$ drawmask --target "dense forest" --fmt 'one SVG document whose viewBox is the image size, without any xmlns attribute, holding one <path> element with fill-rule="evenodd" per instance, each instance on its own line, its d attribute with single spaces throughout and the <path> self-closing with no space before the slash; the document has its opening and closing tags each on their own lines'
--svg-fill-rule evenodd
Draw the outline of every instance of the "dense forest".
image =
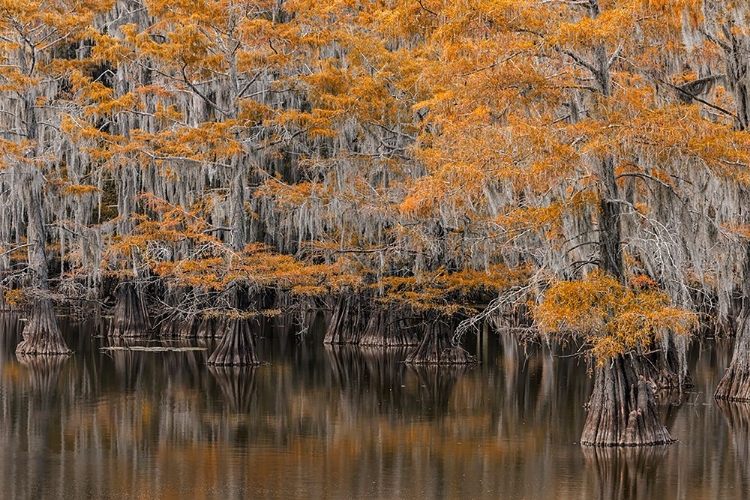
<svg viewBox="0 0 750 500">
<path fill-rule="evenodd" d="M 407 364 L 465 364 L 477 361 L 460 346 L 464 335 L 487 324 L 512 326 L 523 334 L 576 343 L 590 364 L 595 380 L 581 443 L 595 445 L 640 445 L 672 442 L 655 406 L 658 389 L 680 390 L 691 382 L 685 358 L 689 338 L 719 332 L 736 336 L 735 355 L 715 397 L 735 401 L 750 401 L 750 218 L 744 206 L 750 195 L 750 7 L 739 1 L 697 0 L 361 0 L 162 1 L 158 0 L 26 1 L 0 0 L 0 275 L 2 307 L 26 310 L 28 319 L 17 356 L 70 354 L 56 322 L 55 308 L 110 314 L 109 336 L 221 337 L 209 365 L 260 364 L 252 336 L 265 317 L 292 313 L 304 326 L 323 313 L 328 323 L 325 343 L 388 347 L 411 346 Z"/>
</svg>

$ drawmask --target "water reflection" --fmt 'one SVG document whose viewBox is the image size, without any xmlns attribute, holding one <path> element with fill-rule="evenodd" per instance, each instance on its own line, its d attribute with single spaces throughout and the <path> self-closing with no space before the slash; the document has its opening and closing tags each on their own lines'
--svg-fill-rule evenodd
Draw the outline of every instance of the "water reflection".
<svg viewBox="0 0 750 500">
<path fill-rule="evenodd" d="M 695 388 L 679 407 L 664 408 L 671 433 L 682 441 L 669 449 L 627 450 L 582 449 L 577 442 L 585 416 L 584 405 L 592 387 L 586 366 L 575 357 L 559 357 L 557 346 L 519 346 L 509 334 L 476 339 L 475 353 L 485 362 L 476 368 L 442 369 L 404 365 L 407 350 L 322 346 L 322 322 L 300 337 L 293 322 L 270 323 L 257 341 L 260 357 L 270 363 L 256 368 L 207 367 L 204 362 L 214 345 L 212 340 L 176 341 L 159 344 L 93 337 L 103 326 L 94 322 L 62 324 L 66 340 L 77 353 L 69 359 L 17 360 L 14 354 L 18 333 L 17 318 L 0 315 L 0 478 L 7 498 L 171 498 L 538 498 L 625 497 L 729 498 L 748 485 L 748 414 L 716 408 L 710 395 L 730 357 L 726 352 L 699 345 L 693 353 Z M 202 347 L 207 350 L 156 352 L 124 349 L 151 345 Z"/>
<path fill-rule="evenodd" d="M 735 478 L 732 487 L 738 491 L 750 492 L 750 479 L 746 473 L 750 467 L 750 403 L 743 403 L 723 401 L 717 401 L 718 408 L 727 423 L 729 430 L 729 436 L 731 444 L 732 458 L 730 462 L 722 465 L 732 467 L 732 474 L 727 474 L 728 478 Z"/>
<path fill-rule="evenodd" d="M 657 497 L 655 490 L 656 476 L 660 465 L 669 448 L 661 445 L 641 448 L 582 447 L 586 465 L 585 481 L 592 498 L 607 499 L 616 499 L 620 498 L 649 500 Z"/>
</svg>

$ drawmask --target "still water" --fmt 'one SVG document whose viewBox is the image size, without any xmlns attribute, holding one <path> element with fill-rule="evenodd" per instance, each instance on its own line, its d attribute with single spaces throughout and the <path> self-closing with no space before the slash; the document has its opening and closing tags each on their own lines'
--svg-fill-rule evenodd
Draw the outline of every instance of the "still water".
<svg viewBox="0 0 750 500">
<path fill-rule="evenodd" d="M 111 339 L 94 337 L 101 329 L 92 323 L 76 324 L 62 321 L 66 338 L 75 355 L 66 359 L 18 361 L 14 354 L 20 324 L 15 316 L 1 315 L 0 330 L 0 498 L 177 498 L 454 499 L 746 498 L 750 495 L 750 405 L 717 405 L 710 395 L 730 360 L 731 342 L 694 344 L 691 353 L 691 371 L 696 387 L 675 404 L 662 407 L 664 420 L 678 443 L 667 448 L 631 449 L 584 449 L 577 443 L 585 416 L 584 406 L 592 386 L 585 364 L 548 346 L 519 347 L 507 333 L 467 340 L 483 363 L 471 369 L 410 368 L 402 363 L 406 351 L 323 346 L 320 324 L 301 337 L 292 326 L 279 319 L 258 340 L 260 355 L 269 364 L 253 369 L 211 368 L 204 363 L 213 345 L 206 342 L 122 342 L 114 346 L 147 345 L 209 349 L 160 352 L 100 349 L 113 346 Z"/>
</svg>

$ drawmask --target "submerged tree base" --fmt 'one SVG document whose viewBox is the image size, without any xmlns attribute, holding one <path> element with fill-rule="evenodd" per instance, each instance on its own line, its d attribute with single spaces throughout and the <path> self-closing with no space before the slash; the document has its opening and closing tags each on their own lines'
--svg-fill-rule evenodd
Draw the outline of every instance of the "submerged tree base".
<svg viewBox="0 0 750 500">
<path fill-rule="evenodd" d="M 111 337 L 138 337 L 147 336 L 151 326 L 145 302 L 134 283 L 130 282 L 123 282 L 117 287 L 114 315 L 108 334 Z"/>
<path fill-rule="evenodd" d="M 361 335 L 367 324 L 367 312 L 365 306 L 366 301 L 358 296 L 351 294 L 347 294 L 339 297 L 334 308 L 324 339 L 324 344 L 355 344 L 359 342 Z"/>
<path fill-rule="evenodd" d="M 738 334 L 735 343 L 735 347 L 730 366 L 718 384 L 714 397 L 721 400 L 744 402 L 750 402 L 750 311 L 743 309 L 738 327 Z"/>
<path fill-rule="evenodd" d="M 208 365 L 231 366 L 246 366 L 259 365 L 260 362 L 257 357 L 255 345 L 249 322 L 245 319 L 231 319 L 228 323 L 228 327 L 224 335 L 216 348 L 207 361 Z"/>
<path fill-rule="evenodd" d="M 617 356 L 605 365 L 596 368 L 594 388 L 588 404 L 588 413 L 581 439 L 581 444 L 587 446 L 645 446 L 669 444 L 675 441 L 661 422 L 654 396 L 654 382 L 643 375 L 645 371 L 641 365 L 643 361 L 636 357 Z"/>
<path fill-rule="evenodd" d="M 390 309 L 380 306 L 371 313 L 366 327 L 358 343 L 364 346 L 377 346 L 390 347 L 418 345 L 419 341 L 413 319 L 414 314 L 408 315 L 402 308 Z"/>
<path fill-rule="evenodd" d="M 24 328 L 22 334 L 23 339 L 16 348 L 16 354 L 20 356 L 41 355 L 68 355 L 72 353 L 65 343 L 55 317 L 52 300 L 48 298 L 37 299 L 34 304 L 29 319 Z"/>
<path fill-rule="evenodd" d="M 448 324 L 438 321 L 432 321 L 425 324 L 423 337 L 415 350 L 408 355 L 405 361 L 406 364 L 462 365 L 473 364 L 477 364 L 477 359 L 462 348 L 452 342 L 452 328 Z"/>
</svg>

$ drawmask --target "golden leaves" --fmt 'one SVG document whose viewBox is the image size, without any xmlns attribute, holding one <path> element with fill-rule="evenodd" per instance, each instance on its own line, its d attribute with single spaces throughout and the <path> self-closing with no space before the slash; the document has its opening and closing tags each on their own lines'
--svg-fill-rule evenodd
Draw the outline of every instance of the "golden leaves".
<svg viewBox="0 0 750 500">
<path fill-rule="evenodd" d="M 472 308 L 478 300 L 496 296 L 501 291 L 524 280 L 527 276 L 528 269 L 522 268 L 511 269 L 503 265 L 494 265 L 485 270 L 464 269 L 459 271 L 448 271 L 444 267 L 432 272 L 423 272 L 415 276 L 405 277 L 385 277 L 377 286 L 383 287 L 382 301 L 410 307 L 417 312 L 433 311 L 448 316 L 461 313 L 470 315 L 474 312 Z"/>
<path fill-rule="evenodd" d="M 687 335 L 697 327 L 697 317 L 695 313 L 671 305 L 667 295 L 655 289 L 653 281 L 644 276 L 631 279 L 632 288 L 624 286 L 611 276 L 595 271 L 582 280 L 554 282 L 546 291 L 542 300 L 534 309 L 534 321 L 543 334 L 580 336 L 591 348 L 591 353 L 600 364 L 617 355 L 633 352 L 647 352 L 656 340 L 666 334 Z"/>
</svg>

